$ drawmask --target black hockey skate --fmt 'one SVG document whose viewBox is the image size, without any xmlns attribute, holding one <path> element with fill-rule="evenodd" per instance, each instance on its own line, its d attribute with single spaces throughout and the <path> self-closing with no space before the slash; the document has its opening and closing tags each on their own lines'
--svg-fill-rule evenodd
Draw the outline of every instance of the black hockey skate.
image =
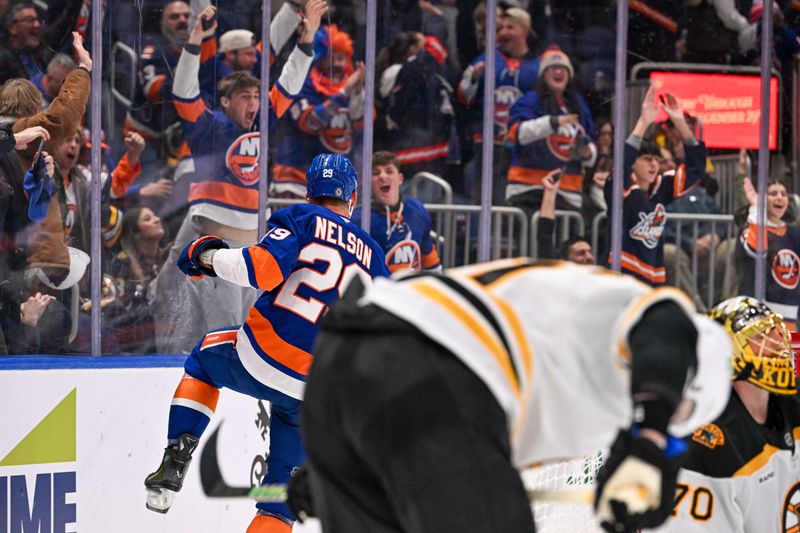
<svg viewBox="0 0 800 533">
<path fill-rule="evenodd" d="M 166 513 L 170 508 L 174 494 L 181 490 L 186 471 L 191 462 L 192 454 L 198 444 L 198 439 L 188 434 L 181 434 L 176 447 L 166 447 L 160 467 L 154 472 L 147 476 L 145 483 L 147 494 L 146 506 L 149 510 L 160 513 Z"/>
</svg>

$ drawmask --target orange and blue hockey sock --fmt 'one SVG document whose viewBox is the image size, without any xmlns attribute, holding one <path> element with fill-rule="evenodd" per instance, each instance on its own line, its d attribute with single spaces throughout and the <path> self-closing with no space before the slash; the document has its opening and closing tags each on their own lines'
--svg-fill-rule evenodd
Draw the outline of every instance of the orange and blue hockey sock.
<svg viewBox="0 0 800 533">
<path fill-rule="evenodd" d="M 168 438 L 170 444 L 176 444 L 180 435 L 186 433 L 199 438 L 206 428 L 216 408 L 219 396 L 219 389 L 201 380 L 188 375 L 184 375 L 177 387 L 170 408 L 168 426 Z"/>
</svg>

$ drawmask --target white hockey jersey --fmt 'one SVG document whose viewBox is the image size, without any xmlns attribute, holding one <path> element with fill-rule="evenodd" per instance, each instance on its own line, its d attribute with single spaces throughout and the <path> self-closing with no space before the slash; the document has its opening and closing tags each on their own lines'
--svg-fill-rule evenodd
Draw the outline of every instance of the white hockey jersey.
<svg viewBox="0 0 800 533">
<path fill-rule="evenodd" d="M 670 433 L 681 437 L 718 416 L 726 404 L 730 388 L 730 343 L 723 329 L 695 312 L 686 295 L 672 288 L 654 289 L 627 276 L 617 275 L 605 269 L 561 262 L 538 264 L 526 259 L 514 259 L 449 270 L 447 276 L 422 276 L 396 283 L 378 279 L 358 303 L 372 303 L 411 323 L 429 337 L 451 351 L 485 382 L 505 412 L 512 441 L 513 463 L 519 468 L 543 461 L 586 455 L 609 445 L 619 429 L 630 425 L 633 416 L 630 395 L 630 353 L 627 341 L 628 334 L 651 304 L 668 299 L 677 302 L 693 319 L 698 328 L 698 369 L 683 395 L 694 400 L 696 407 L 687 421 L 670 426 Z"/>
<path fill-rule="evenodd" d="M 737 395 L 732 393 L 728 406 L 718 420 L 697 430 L 692 436 L 690 463 L 680 472 L 672 517 L 656 532 L 663 533 L 723 532 L 750 533 L 786 533 L 800 531 L 800 400 L 796 397 L 771 397 L 770 422 L 763 426 L 754 421 Z"/>
</svg>

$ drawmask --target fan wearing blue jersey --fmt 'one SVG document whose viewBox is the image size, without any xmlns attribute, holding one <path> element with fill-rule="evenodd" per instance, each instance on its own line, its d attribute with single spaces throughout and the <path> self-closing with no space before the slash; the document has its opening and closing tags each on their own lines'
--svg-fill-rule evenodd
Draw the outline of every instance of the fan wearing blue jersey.
<svg viewBox="0 0 800 533">
<path fill-rule="evenodd" d="M 382 248 L 386 255 L 386 263 L 391 273 L 403 270 L 423 271 L 441 271 L 442 265 L 432 235 L 432 223 L 430 215 L 421 201 L 415 198 L 403 198 L 399 189 L 405 177 L 400 171 L 400 161 L 396 155 L 387 151 L 379 151 L 373 154 L 372 179 L 371 235 Z M 360 208 L 353 213 L 353 222 L 360 226 L 363 212 Z"/>
<path fill-rule="evenodd" d="M 688 124 L 682 107 L 675 97 L 666 93 L 660 105 L 656 99 L 656 89 L 652 86 L 646 94 L 641 107 L 641 112 L 632 132 L 625 142 L 622 178 L 623 227 L 622 232 L 621 271 L 653 286 L 666 284 L 666 272 L 664 260 L 664 243 L 662 237 L 666 221 L 666 206 L 685 194 L 700 181 L 704 174 L 706 162 L 706 149 L 704 143 L 697 139 Z M 661 156 L 658 146 L 644 136 L 657 116 L 659 109 L 663 109 L 683 140 L 686 156 L 685 161 L 675 169 L 660 173 L 658 160 Z M 604 195 L 610 212 L 614 203 L 612 176 L 605 182 Z"/>
<path fill-rule="evenodd" d="M 267 233 L 258 244 L 232 250 L 225 241 L 214 236 L 203 236 L 185 247 L 176 264 L 189 277 L 217 276 L 234 284 L 264 291 L 252 307 L 244 324 L 220 329 L 207 333 L 186 360 L 184 375 L 177 387 L 170 407 L 166 447 L 160 467 L 146 478 L 147 508 L 163 514 L 170 508 L 174 494 L 181 489 L 192 454 L 216 407 L 220 388 L 225 387 L 271 403 L 270 444 L 264 484 L 286 483 L 294 470 L 305 462 L 306 454 L 300 439 L 298 416 L 308 372 L 313 359 L 311 350 L 318 331 L 318 322 L 352 277 L 359 276 L 368 284 L 373 277 L 389 275 L 380 246 L 349 218 L 357 200 L 356 172 L 348 158 L 341 154 L 320 154 L 314 158 L 307 172 L 307 202 L 278 211 L 270 219 Z M 258 512 L 247 533 L 289 533 L 294 516 L 285 504 L 258 503 Z"/>
<path fill-rule="evenodd" d="M 510 150 L 504 145 L 509 126 L 510 111 L 515 102 L 536 85 L 540 64 L 539 54 L 534 45 L 535 34 L 531 31 L 531 17 L 524 9 L 512 7 L 505 10 L 498 19 L 497 36 L 497 49 L 495 53 L 494 132 L 493 205 L 505 204 L 505 180 L 511 156 Z M 477 120 L 482 116 L 486 57 L 482 53 L 470 63 L 464 71 L 456 92 L 458 101 L 469 110 L 474 110 Z M 472 125 L 475 156 L 465 165 L 466 188 L 474 200 L 480 197 L 479 191 L 483 140 L 478 123 Z"/>
</svg>

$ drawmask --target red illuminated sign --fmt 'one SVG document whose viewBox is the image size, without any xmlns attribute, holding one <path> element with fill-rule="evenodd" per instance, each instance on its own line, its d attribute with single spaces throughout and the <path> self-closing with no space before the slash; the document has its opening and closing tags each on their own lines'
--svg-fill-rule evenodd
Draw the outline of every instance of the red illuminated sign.
<svg viewBox="0 0 800 533">
<path fill-rule="evenodd" d="M 658 95 L 667 92 L 671 93 L 679 99 L 685 110 L 702 121 L 703 137 L 707 147 L 737 149 L 743 147 L 750 149 L 758 149 L 761 110 L 760 99 L 760 78 L 756 76 L 721 74 L 706 74 L 659 72 L 650 72 L 650 83 L 656 88 Z M 770 113 L 769 148 L 773 150 L 777 148 L 778 110 L 778 78 L 772 77 L 770 84 Z M 658 120 L 666 120 L 666 115 L 661 111 Z"/>
</svg>

